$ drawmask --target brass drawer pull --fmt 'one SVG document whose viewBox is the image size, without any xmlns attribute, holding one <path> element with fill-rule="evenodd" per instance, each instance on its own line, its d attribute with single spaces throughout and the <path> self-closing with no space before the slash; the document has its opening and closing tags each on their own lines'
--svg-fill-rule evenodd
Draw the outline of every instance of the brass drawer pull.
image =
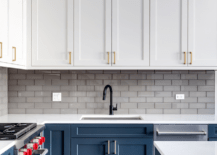
<svg viewBox="0 0 217 155">
<path fill-rule="evenodd" d="M 186 52 L 182 52 L 184 53 L 184 64 L 186 64 Z"/>
<path fill-rule="evenodd" d="M 69 64 L 71 64 L 71 52 L 69 52 Z"/>
<path fill-rule="evenodd" d="M 108 140 L 108 154 L 110 154 L 110 140 Z"/>
<path fill-rule="evenodd" d="M 191 59 L 190 64 L 194 63 L 193 62 L 193 56 L 192 52 L 188 52 L 191 54 Z"/>
<path fill-rule="evenodd" d="M 16 61 L 16 47 L 12 47 L 13 50 L 14 48 L 14 59 L 12 59 L 12 61 Z"/>
<path fill-rule="evenodd" d="M 2 42 L 0 42 L 1 48 L 0 47 L 1 53 L 0 58 L 2 58 Z"/>
<path fill-rule="evenodd" d="M 114 64 L 116 64 L 116 53 L 114 52 L 113 51 L 114 55 Z"/>
<path fill-rule="evenodd" d="M 115 140 L 114 143 L 114 154 L 117 154 L 116 149 L 116 144 L 117 144 Z"/>
</svg>

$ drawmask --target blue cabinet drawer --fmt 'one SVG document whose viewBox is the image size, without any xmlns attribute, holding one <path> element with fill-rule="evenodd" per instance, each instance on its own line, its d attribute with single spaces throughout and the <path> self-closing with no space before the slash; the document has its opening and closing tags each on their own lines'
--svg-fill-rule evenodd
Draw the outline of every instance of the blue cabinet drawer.
<svg viewBox="0 0 217 155">
<path fill-rule="evenodd" d="M 208 137 L 214 137 L 212 138 L 216 137 L 217 139 L 217 124 L 210 124 L 212 125 L 208 125 Z"/>
<path fill-rule="evenodd" d="M 100 124 L 74 124 L 76 125 L 71 125 L 71 137 L 141 137 L 139 138 L 146 137 L 152 137 L 153 135 L 153 125 L 148 125 L 150 124 L 144 125 L 132 124 L 128 125 L 122 124 L 115 124 L 107 125 L 109 124 L 104 125 Z"/>
<path fill-rule="evenodd" d="M 209 141 L 217 141 L 217 138 L 209 138 Z"/>
<path fill-rule="evenodd" d="M 14 155 L 14 147 L 11 147 L 10 149 L 6 151 L 2 154 L 0 155 Z"/>
</svg>

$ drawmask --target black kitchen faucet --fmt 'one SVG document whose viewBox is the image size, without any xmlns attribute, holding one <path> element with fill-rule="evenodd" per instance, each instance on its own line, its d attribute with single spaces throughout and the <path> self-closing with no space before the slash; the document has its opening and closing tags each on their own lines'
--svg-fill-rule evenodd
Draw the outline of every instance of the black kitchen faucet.
<svg viewBox="0 0 217 155">
<path fill-rule="evenodd" d="M 103 100 L 107 99 L 106 98 L 107 87 L 108 88 L 110 89 L 110 102 L 109 111 L 109 115 L 113 115 L 114 114 L 113 111 L 117 111 L 117 103 L 115 108 L 114 106 L 113 108 L 113 91 L 111 86 L 110 85 L 106 85 L 104 88 L 103 95 Z"/>
</svg>

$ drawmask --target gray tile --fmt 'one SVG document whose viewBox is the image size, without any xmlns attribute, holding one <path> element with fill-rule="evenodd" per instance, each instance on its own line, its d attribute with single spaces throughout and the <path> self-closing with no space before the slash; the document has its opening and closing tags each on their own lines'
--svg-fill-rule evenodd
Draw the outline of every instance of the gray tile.
<svg viewBox="0 0 217 155">
<path fill-rule="evenodd" d="M 56 79 L 60 79 L 60 74 L 44 74 L 44 78 L 45 80 L 48 79 L 53 79 L 51 80 Z"/>
<path fill-rule="evenodd" d="M 181 109 L 181 114 L 197 114 L 197 109 Z"/>
<path fill-rule="evenodd" d="M 172 80 L 172 85 L 177 86 L 181 85 L 184 86 L 188 85 L 188 80 Z"/>
<path fill-rule="evenodd" d="M 103 70 L 88 70 L 85 72 L 90 73 L 95 73 L 100 74 L 98 73 L 103 73 Z"/>
<path fill-rule="evenodd" d="M 205 85 L 205 80 L 189 80 L 189 85 L 192 86 L 201 86 Z"/>
<path fill-rule="evenodd" d="M 213 97 L 198 97 L 198 102 L 207 102 L 205 103 L 215 102 L 215 98 Z"/>
<path fill-rule="evenodd" d="M 124 109 L 137 109 L 137 103 L 121 103 L 121 108 Z"/>
<path fill-rule="evenodd" d="M 18 72 L 18 70 L 17 69 L 9 68 L 8 71 L 8 73 L 13 74 L 19 73 Z"/>
<path fill-rule="evenodd" d="M 146 91 L 146 86 L 129 86 L 129 91 Z M 128 89 L 128 85 L 126 90 L 127 92 Z"/>
<path fill-rule="evenodd" d="M 156 93 L 152 92 L 138 92 L 138 97 L 154 97 L 154 94 Z"/>
<path fill-rule="evenodd" d="M 42 91 L 42 86 L 26 86 L 26 90 L 29 91 Z"/>
<path fill-rule="evenodd" d="M 26 75 L 24 74 L 9 74 L 9 79 L 18 79 L 16 80 L 26 79 Z"/>
<path fill-rule="evenodd" d="M 178 102 L 176 103 L 180 102 L 180 100 L 176 100 L 176 98 L 174 97 L 164 97 L 164 102 Z"/>
<path fill-rule="evenodd" d="M 42 90 L 45 91 L 60 91 L 60 87 L 62 86 L 42 86 Z M 41 86 L 36 86 L 39 87 Z M 38 91 L 38 90 L 37 89 L 37 91 Z"/>
<path fill-rule="evenodd" d="M 62 100 L 62 102 L 70 103 L 75 102 L 77 102 L 77 97 L 63 97 Z"/>
<path fill-rule="evenodd" d="M 24 103 L 26 100 L 26 98 L 24 97 L 9 97 L 8 100 L 9 103 Z"/>
<path fill-rule="evenodd" d="M 60 114 L 60 109 L 44 109 L 44 112 L 42 113 L 47 114 Z"/>
<path fill-rule="evenodd" d="M 155 104 L 153 103 L 138 103 L 138 109 L 154 109 Z"/>
<path fill-rule="evenodd" d="M 150 85 L 148 86 L 154 85 L 154 80 L 138 80 L 138 84 L 139 86 L 144 85 Z"/>
<path fill-rule="evenodd" d="M 215 114 L 215 109 L 198 109 L 198 114 Z"/>
<path fill-rule="evenodd" d="M 69 108 L 73 109 L 76 108 L 81 109 L 85 109 L 86 107 L 86 103 L 69 103 Z"/>
<path fill-rule="evenodd" d="M 25 114 L 25 109 L 9 109 L 8 112 L 10 114 Z"/>
<path fill-rule="evenodd" d="M 112 87 L 114 92 L 117 91 L 115 92 L 120 91 L 128 91 L 128 86 L 114 86 Z M 130 85 L 129 87 L 131 87 Z M 135 87 L 134 85 L 133 87 Z M 103 90 L 103 89 L 102 88 L 102 90 Z M 131 90 L 130 89 L 130 91 L 131 91 Z"/>
<path fill-rule="evenodd" d="M 86 72 L 86 70 L 70 70 L 69 73 L 76 74 L 85 74 Z"/>
<path fill-rule="evenodd" d="M 181 114 L 181 110 L 179 109 L 164 109 L 164 114 Z"/>
<path fill-rule="evenodd" d="M 18 80 L 8 80 L 8 84 L 9 86 L 13 86 L 18 85 Z"/>
<path fill-rule="evenodd" d="M 8 90 L 11 91 L 25 91 L 26 87 L 24 86 L 8 86 Z"/>
<path fill-rule="evenodd" d="M 95 102 L 94 97 L 78 97 L 78 102 L 84 103 L 85 102 L 93 102 L 91 103 Z"/>
<path fill-rule="evenodd" d="M 94 109 L 94 114 L 108 114 L 108 110 L 106 109 Z"/>
<path fill-rule="evenodd" d="M 8 109 L 18 109 L 18 103 L 8 103 Z"/>
<path fill-rule="evenodd" d="M 198 91 L 215 91 L 215 87 L 213 86 L 198 86 Z"/>
<path fill-rule="evenodd" d="M 43 109 L 26 109 L 26 114 L 43 114 Z"/>
<path fill-rule="evenodd" d="M 18 96 L 18 92 L 16 91 L 11 91 L 9 92 L 8 93 L 8 97 L 17 97 Z"/>
<path fill-rule="evenodd" d="M 104 70 L 104 74 L 117 74 L 121 72 L 120 70 Z"/>
<path fill-rule="evenodd" d="M 197 79 L 197 74 L 181 74 L 181 79 L 183 79 L 192 80 Z"/>
<path fill-rule="evenodd" d="M 150 73 L 148 74 L 153 73 L 154 73 L 154 70 L 138 70 L 138 74 L 146 73 Z"/>
<path fill-rule="evenodd" d="M 94 114 L 94 109 L 78 109 L 78 114 Z"/>
<path fill-rule="evenodd" d="M 104 85 L 110 85 L 114 86 L 121 85 L 121 80 L 104 80 Z"/>
<path fill-rule="evenodd" d="M 129 79 L 129 74 L 113 74 L 113 79 L 115 80 L 120 79 L 124 80 L 125 78 L 126 80 Z"/>
<path fill-rule="evenodd" d="M 73 91 L 75 92 L 70 92 L 70 96 L 79 97 L 83 97 L 87 96 L 87 92 L 81 92 Z"/>
<path fill-rule="evenodd" d="M 185 103 L 189 102 L 187 103 L 197 102 L 197 97 L 187 97 L 183 100 L 181 100 L 181 102 Z"/>
<path fill-rule="evenodd" d="M 179 74 L 164 74 L 164 79 L 172 79 L 172 80 L 176 79 L 180 79 L 181 77 L 181 75 Z"/>
<path fill-rule="evenodd" d="M 181 89 L 181 87 L 179 86 L 164 86 L 164 91 L 180 91 Z"/>
<path fill-rule="evenodd" d="M 129 114 L 129 110 L 127 109 L 119 109 L 116 111 L 114 111 L 115 116 L 117 114 Z"/>
<path fill-rule="evenodd" d="M 80 91 L 94 91 L 94 86 L 78 86 L 77 90 Z"/>
<path fill-rule="evenodd" d="M 114 97 L 113 101 L 116 102 L 128 102 L 129 101 L 128 97 Z M 135 102 L 133 101 L 132 101 L 130 102 Z"/>
<path fill-rule="evenodd" d="M 24 70 L 18 69 L 18 73 L 21 74 L 34 74 L 34 70 Z"/>
<path fill-rule="evenodd" d="M 29 91 L 19 91 L 18 94 L 19 97 L 34 97 L 34 92 L 32 91 L 33 92 Z"/>
<path fill-rule="evenodd" d="M 147 97 L 147 102 L 163 102 L 163 98 L 161 97 Z"/>
<path fill-rule="evenodd" d="M 112 75 L 110 74 L 96 74 L 96 79 L 98 79 L 111 80 L 112 79 Z"/>
<path fill-rule="evenodd" d="M 121 80 L 121 85 L 127 85 L 130 86 L 128 85 L 135 86 L 137 85 L 137 80 Z"/>
<path fill-rule="evenodd" d="M 63 109 L 67 109 L 69 107 L 68 103 L 52 103 L 52 108 L 55 109 L 59 109 L 59 108 Z"/>
<path fill-rule="evenodd" d="M 188 109 L 189 108 L 189 104 L 187 103 L 172 103 L 172 108 L 175 109 Z"/>
<path fill-rule="evenodd" d="M 93 86 L 98 85 L 102 85 L 103 83 L 103 81 L 101 80 L 87 80 L 86 83 L 87 81 L 87 85 L 92 85 Z"/>
<path fill-rule="evenodd" d="M 61 109 L 61 114 L 77 114 L 77 109 Z"/>
<path fill-rule="evenodd" d="M 18 103 L 18 108 L 21 109 L 34 109 L 34 103 Z"/>
<path fill-rule="evenodd" d="M 69 85 L 68 80 L 63 80 L 56 79 L 52 80 L 52 85 L 55 86 L 68 86 Z"/>
<path fill-rule="evenodd" d="M 198 74 L 198 79 L 202 79 L 207 80 L 215 79 L 215 74 Z"/>
<path fill-rule="evenodd" d="M 51 70 L 35 70 L 35 73 L 38 74 L 48 74 L 52 73 Z"/>
<path fill-rule="evenodd" d="M 193 73 L 198 74 L 196 73 L 201 73 L 205 74 L 207 72 L 204 70 L 189 70 L 189 73 Z"/>
<path fill-rule="evenodd" d="M 61 79 L 64 80 L 68 80 L 77 79 L 77 74 L 61 74 Z"/>
<path fill-rule="evenodd" d="M 171 106 L 171 103 L 155 103 L 155 108 L 158 109 L 167 109 L 171 108 L 172 104 Z"/>
<path fill-rule="evenodd" d="M 163 114 L 163 109 L 146 109 L 146 114 Z"/>
<path fill-rule="evenodd" d="M 172 92 L 155 92 L 155 96 L 158 97 L 171 97 L 172 96 Z"/>
<path fill-rule="evenodd" d="M 85 79 L 94 79 L 94 74 L 78 74 L 78 79 L 82 80 Z"/>
<path fill-rule="evenodd" d="M 87 107 L 87 109 L 94 109 L 98 108 L 98 103 L 86 103 Z"/>
<path fill-rule="evenodd" d="M 129 114 L 145 114 L 146 112 L 146 110 L 144 109 L 129 109 Z"/>
<path fill-rule="evenodd" d="M 215 109 L 215 103 L 207 103 L 207 109 Z"/>
<path fill-rule="evenodd" d="M 51 84 L 51 80 L 50 79 L 48 80 L 35 80 L 35 85 L 38 86 L 50 86 Z"/>
<path fill-rule="evenodd" d="M 206 92 L 190 92 L 190 97 L 205 97 L 206 96 Z"/>
<path fill-rule="evenodd" d="M 192 109 L 205 109 L 206 108 L 206 104 L 204 103 L 189 103 L 189 108 Z"/>
<path fill-rule="evenodd" d="M 121 70 L 121 74 L 127 74 L 125 73 L 133 74 L 134 72 L 134 74 L 138 72 L 137 70 Z"/>
<path fill-rule="evenodd" d="M 146 98 L 144 97 L 130 97 L 130 102 L 134 102 L 138 103 L 141 102 L 139 103 L 143 102 L 146 102 Z"/>
<path fill-rule="evenodd" d="M 171 85 L 171 80 L 155 80 L 155 84 L 156 86 L 159 85 L 163 86 L 167 86 Z"/>
<path fill-rule="evenodd" d="M 147 79 L 163 79 L 163 74 L 147 74 Z"/>
<path fill-rule="evenodd" d="M 156 70 L 155 73 L 158 74 L 171 74 L 172 71 L 170 70 Z"/>
<path fill-rule="evenodd" d="M 51 73 L 52 73 L 61 74 L 59 73 L 64 74 L 68 74 L 70 72 L 67 70 L 52 70 Z"/>
<path fill-rule="evenodd" d="M 131 80 L 140 79 L 141 80 L 146 79 L 146 74 L 130 74 L 130 78 Z"/>
<path fill-rule="evenodd" d="M 207 92 L 207 97 L 214 97 L 215 96 L 215 92 Z"/>
<path fill-rule="evenodd" d="M 163 86 L 147 86 L 147 91 L 162 91 L 163 90 Z"/>
<path fill-rule="evenodd" d="M 18 85 L 22 85 L 23 86 L 28 85 L 32 86 L 30 85 L 34 85 L 34 80 L 18 80 Z"/>
<path fill-rule="evenodd" d="M 86 80 L 69 80 L 69 85 L 75 86 L 79 85 L 77 86 L 84 86 L 86 84 L 85 81 Z"/>
<path fill-rule="evenodd" d="M 197 86 L 181 86 L 181 91 L 197 91 Z"/>
<path fill-rule="evenodd" d="M 38 79 L 42 80 L 43 78 L 43 74 L 27 74 L 26 77 L 27 75 L 27 79 L 32 79 L 37 80 L 35 79 L 40 80 Z"/>
<path fill-rule="evenodd" d="M 215 86 L 215 80 L 206 80 L 206 85 L 213 86 Z"/>
<path fill-rule="evenodd" d="M 46 92 L 43 91 L 39 91 L 37 92 L 37 91 L 33 93 L 35 93 L 35 97 L 51 97 L 53 95 L 51 94 L 53 93 L 49 92 L 44 91 Z"/>
<path fill-rule="evenodd" d="M 43 102 L 43 98 L 39 97 L 27 97 L 26 100 L 28 103 L 31 102 L 36 103 L 37 102 L 42 103 Z"/>
<path fill-rule="evenodd" d="M 189 71 L 187 70 L 172 70 L 172 73 L 181 74 L 188 74 Z"/>
<path fill-rule="evenodd" d="M 137 97 L 137 92 L 121 92 L 121 97 Z"/>
</svg>

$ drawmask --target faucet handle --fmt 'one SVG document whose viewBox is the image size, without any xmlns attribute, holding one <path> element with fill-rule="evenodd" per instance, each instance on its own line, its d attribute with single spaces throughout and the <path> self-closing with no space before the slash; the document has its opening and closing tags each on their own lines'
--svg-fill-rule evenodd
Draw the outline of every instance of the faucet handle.
<svg viewBox="0 0 217 155">
<path fill-rule="evenodd" d="M 117 109 L 117 103 L 115 108 L 114 106 L 113 109 L 115 111 L 117 111 L 118 107 Z"/>
</svg>

